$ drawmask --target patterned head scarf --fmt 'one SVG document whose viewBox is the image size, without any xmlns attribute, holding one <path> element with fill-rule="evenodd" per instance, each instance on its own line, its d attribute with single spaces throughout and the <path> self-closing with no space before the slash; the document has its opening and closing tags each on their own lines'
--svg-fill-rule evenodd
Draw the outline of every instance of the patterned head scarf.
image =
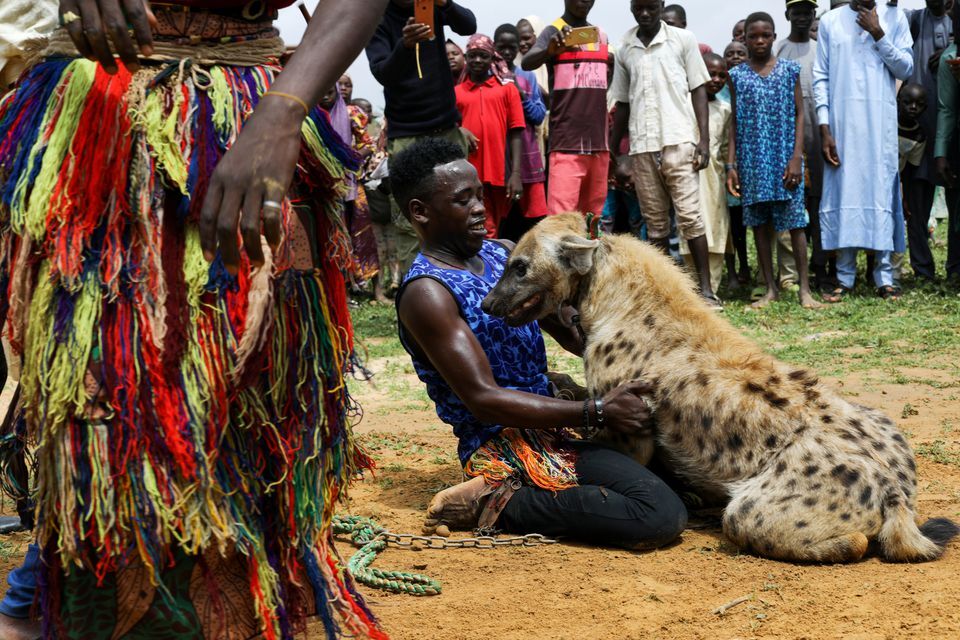
<svg viewBox="0 0 960 640">
<path fill-rule="evenodd" d="M 493 40 L 489 36 L 479 33 L 470 37 L 467 43 L 465 53 L 478 49 L 485 51 L 491 55 L 493 59 L 492 68 L 492 73 L 502 85 L 511 81 L 511 76 L 507 64 L 496 50 Z M 469 75 L 467 65 L 465 65 L 460 78 L 461 83 L 468 79 Z"/>
</svg>

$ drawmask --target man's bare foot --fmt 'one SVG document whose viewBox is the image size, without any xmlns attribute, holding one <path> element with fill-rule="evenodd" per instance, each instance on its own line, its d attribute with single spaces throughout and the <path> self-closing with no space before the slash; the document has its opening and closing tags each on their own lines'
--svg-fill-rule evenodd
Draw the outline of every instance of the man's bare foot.
<svg viewBox="0 0 960 640">
<path fill-rule="evenodd" d="M 492 492 L 492 487 L 488 486 L 481 475 L 459 484 L 448 488 L 435 495 L 427 509 L 427 516 L 423 525 L 423 534 L 428 535 L 433 535 L 441 525 L 446 525 L 448 529 L 461 530 L 471 530 L 476 527 L 484 503 L 482 499 Z"/>
<path fill-rule="evenodd" d="M 809 289 L 801 289 L 798 294 L 800 305 L 801 303 L 802 308 L 814 310 L 823 308 L 825 306 L 816 300 Z"/>
<path fill-rule="evenodd" d="M 4 640 L 38 640 L 41 636 L 41 622 L 29 619 L 13 618 L 0 613 L 0 637 Z"/>
<path fill-rule="evenodd" d="M 737 291 L 743 286 L 736 274 L 731 273 L 727 281 L 727 287 L 728 291 Z"/>
<path fill-rule="evenodd" d="M 769 305 L 770 303 L 779 299 L 779 293 L 773 289 L 768 289 L 764 295 L 751 304 L 751 309 L 761 309 Z"/>
</svg>

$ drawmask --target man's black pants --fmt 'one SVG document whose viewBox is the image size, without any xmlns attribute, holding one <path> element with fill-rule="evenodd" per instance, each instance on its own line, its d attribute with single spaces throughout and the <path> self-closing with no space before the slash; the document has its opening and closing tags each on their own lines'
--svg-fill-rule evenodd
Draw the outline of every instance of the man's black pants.
<svg viewBox="0 0 960 640">
<path fill-rule="evenodd" d="M 901 174 L 904 199 L 910 212 L 910 217 L 906 222 L 910 264 L 916 277 L 933 280 L 936 271 L 930 243 L 928 227 L 930 215 L 935 193 L 935 185 L 926 180 L 915 177 L 916 167 L 908 164 Z"/>
<path fill-rule="evenodd" d="M 664 482 L 645 467 L 622 453 L 595 445 L 574 443 L 577 453 L 576 470 L 580 485 L 560 492 L 525 486 L 518 490 L 509 501 L 498 519 L 497 527 L 514 534 L 538 533 L 553 537 L 564 537 L 599 545 L 638 549 L 656 548 L 674 541 L 686 527 L 687 511 L 681 500 Z"/>
</svg>

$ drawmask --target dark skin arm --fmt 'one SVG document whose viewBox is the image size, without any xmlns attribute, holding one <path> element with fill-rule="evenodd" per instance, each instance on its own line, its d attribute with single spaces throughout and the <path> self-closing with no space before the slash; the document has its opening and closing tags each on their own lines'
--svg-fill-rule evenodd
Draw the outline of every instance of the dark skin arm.
<svg viewBox="0 0 960 640">
<path fill-rule="evenodd" d="M 512 129 L 508 131 L 508 143 L 510 151 L 511 167 L 511 172 L 507 179 L 506 187 L 507 197 L 512 200 L 522 198 L 523 188 L 521 174 L 522 138 L 523 129 Z"/>
<path fill-rule="evenodd" d="M 735 197 L 740 197 L 740 186 L 736 156 L 737 127 L 736 126 L 736 92 L 732 84 L 729 85 L 730 101 L 732 115 L 729 121 L 728 148 L 728 156 L 726 162 L 728 166 L 726 184 L 728 192 Z"/>
<path fill-rule="evenodd" d="M 611 158 L 611 163 L 615 162 L 615 158 L 621 147 L 623 138 L 628 129 L 630 114 L 630 104 L 625 102 L 617 102 L 616 107 L 610 140 Z"/>
<path fill-rule="evenodd" d="M 301 146 L 300 130 L 306 114 L 297 101 L 277 95 L 267 95 L 260 101 L 231 148 L 224 156 L 214 171 L 202 208 L 200 224 L 201 242 L 205 258 L 213 261 L 218 247 L 228 272 L 236 274 L 240 263 L 239 229 L 243 239 L 243 248 L 254 266 L 262 265 L 264 260 L 260 242 L 261 230 L 274 250 L 280 244 L 282 232 L 281 210 L 262 207 L 265 201 L 282 201 L 292 180 Z M 328 0 L 320 3 L 296 52 L 273 84 L 270 90 L 298 96 L 306 105 L 315 105 L 358 55 L 378 24 L 388 0 Z"/>
<path fill-rule="evenodd" d="M 456 302 L 442 284 L 422 277 L 409 284 L 403 294 L 399 307 L 399 318 L 416 347 L 432 364 L 476 418 L 484 423 L 530 429 L 554 429 L 561 426 L 577 427 L 583 423 L 583 402 L 564 400 L 502 388 L 496 383 L 488 360 L 475 336 L 460 314 Z M 647 383 L 629 382 L 603 396 L 605 424 L 615 429 L 633 432 L 642 432 L 650 416 L 645 404 L 637 394 L 652 393 L 652 388 Z M 591 420 L 594 420 L 592 403 L 590 403 Z"/>
<path fill-rule="evenodd" d="M 803 181 L 802 168 L 803 146 L 804 120 L 803 99 L 799 81 L 795 85 L 795 107 L 796 111 L 795 122 L 795 143 L 794 150 L 783 177 L 785 187 L 790 190 L 796 189 Z"/>
<path fill-rule="evenodd" d="M 691 92 L 691 98 L 699 132 L 699 141 L 696 147 L 695 164 L 695 169 L 698 171 L 703 170 L 708 165 L 710 157 L 709 144 L 709 123 L 708 100 L 705 85 L 701 85 Z"/>
<path fill-rule="evenodd" d="M 570 307 L 566 307 L 562 311 L 568 319 L 566 323 L 562 322 L 556 314 L 552 314 L 538 321 L 540 328 L 547 333 L 562 347 L 568 352 L 578 356 L 582 356 L 583 344 L 576 329 L 569 320 L 569 317 L 577 312 Z"/>
<path fill-rule="evenodd" d="M 547 48 L 538 43 L 533 46 L 522 59 L 521 65 L 524 70 L 531 71 L 535 70 L 560 53 L 575 50 L 566 46 L 564 39 L 568 33 L 573 29 L 569 26 L 565 26 L 563 30 L 559 31 L 552 36 L 548 42 Z"/>
<path fill-rule="evenodd" d="M 820 131 L 823 156 L 826 162 L 835 167 L 840 167 L 840 161 L 836 142 L 832 135 L 829 124 L 820 124 Z"/>
</svg>

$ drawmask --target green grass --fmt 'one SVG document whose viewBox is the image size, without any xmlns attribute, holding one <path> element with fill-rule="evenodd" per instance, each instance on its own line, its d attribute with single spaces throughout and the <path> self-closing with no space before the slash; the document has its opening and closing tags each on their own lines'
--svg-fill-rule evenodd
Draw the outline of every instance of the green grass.
<svg viewBox="0 0 960 640">
<path fill-rule="evenodd" d="M 943 440 L 936 440 L 931 443 L 925 443 L 919 444 L 914 447 L 916 454 L 940 464 L 949 465 L 960 467 L 960 453 L 954 448 L 949 447 Z"/>
</svg>

